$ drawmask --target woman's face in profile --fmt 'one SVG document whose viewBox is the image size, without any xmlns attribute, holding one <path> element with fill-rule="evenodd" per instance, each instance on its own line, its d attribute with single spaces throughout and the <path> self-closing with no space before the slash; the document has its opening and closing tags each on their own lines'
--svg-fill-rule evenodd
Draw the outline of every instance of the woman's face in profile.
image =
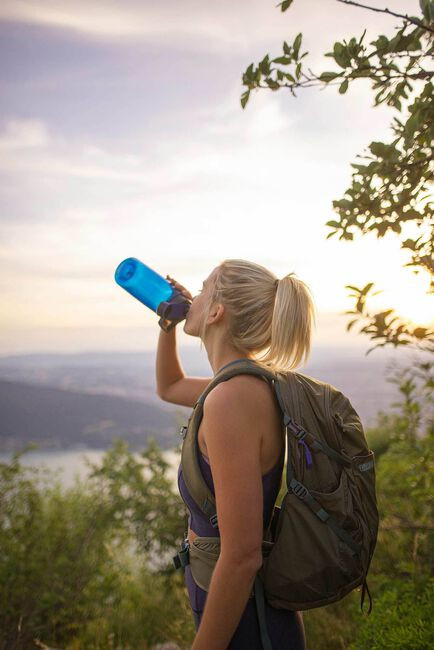
<svg viewBox="0 0 434 650">
<path fill-rule="evenodd" d="M 207 302 L 209 294 L 211 290 L 215 275 L 217 271 L 218 267 L 216 267 L 203 282 L 201 288 L 198 293 L 194 296 L 184 324 L 184 332 L 193 336 L 199 336 L 200 320 Z"/>
</svg>

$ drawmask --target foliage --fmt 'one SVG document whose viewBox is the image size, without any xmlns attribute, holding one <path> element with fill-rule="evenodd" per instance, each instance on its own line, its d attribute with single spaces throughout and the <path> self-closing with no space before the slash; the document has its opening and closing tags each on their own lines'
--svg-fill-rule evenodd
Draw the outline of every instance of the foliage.
<svg viewBox="0 0 434 650">
<path fill-rule="evenodd" d="M 170 566 L 173 548 L 182 541 L 179 533 L 185 528 L 185 506 L 179 495 L 173 492 L 170 481 L 166 475 L 169 465 L 164 459 L 154 438 L 150 437 L 148 441 L 148 448 L 136 458 L 128 451 L 128 444 L 118 439 L 113 448 L 107 451 L 100 466 L 88 463 L 91 471 L 89 478 L 96 480 L 100 490 L 107 494 L 113 509 L 113 516 L 121 521 L 124 531 L 128 531 L 138 546 L 138 552 L 145 554 L 148 559 L 150 569 L 165 574 Z"/>
<path fill-rule="evenodd" d="M 195 632 L 191 611 L 183 584 L 183 576 L 163 577 L 149 571 L 139 556 L 133 558 L 118 556 L 118 588 L 113 591 L 110 602 L 94 604 L 94 616 L 79 630 L 73 640 L 68 645 L 67 650 L 105 650 L 109 647 L 127 650 L 148 649 L 169 639 L 183 648 L 189 648 Z"/>
<path fill-rule="evenodd" d="M 10 464 L 0 463 L 0 585 L 0 646 L 18 650 L 39 647 L 60 647 L 71 650 L 116 648 L 120 650 L 147 650 L 154 644 L 170 640 L 187 649 L 196 633 L 183 575 L 175 571 L 171 559 L 180 545 L 185 524 L 183 501 L 173 490 L 167 475 L 168 465 L 152 438 L 145 452 L 131 455 L 125 442 L 119 441 L 105 454 L 99 466 L 91 464 L 92 472 L 85 482 L 63 491 L 47 476 L 37 477 L 38 469 L 21 466 L 17 453 Z M 434 425 L 432 409 L 432 364 L 416 358 L 410 367 L 395 370 L 390 380 L 398 384 L 401 400 L 392 404 L 397 413 L 382 413 L 376 426 L 366 432 L 369 444 L 376 451 L 377 497 L 380 519 L 378 539 L 367 580 L 374 604 L 370 616 L 360 612 L 360 587 L 337 603 L 303 613 L 308 644 L 321 650 L 379 648 L 430 648 L 433 633 L 429 606 L 432 595 L 433 550 L 432 545 L 432 461 L 434 448 Z M 277 503 L 286 490 L 283 484 Z"/>
<path fill-rule="evenodd" d="M 375 610 L 369 620 L 361 629 L 356 641 L 349 646 L 349 650 L 387 650 L 391 648 L 407 648 L 413 650 L 425 650 L 434 646 L 434 630 L 432 614 L 432 604 L 434 596 L 434 580 L 426 578 L 420 581 L 391 581 L 376 600 Z"/>
<path fill-rule="evenodd" d="M 252 62 L 242 75 L 242 83 L 247 89 L 241 96 L 241 107 L 246 108 L 252 90 L 264 88 L 274 91 L 286 88 L 296 97 L 295 89 L 320 85 L 324 87 L 338 85 L 339 94 L 345 94 L 352 83 L 361 78 L 370 81 L 375 94 L 374 107 L 384 103 L 403 114 L 403 119 L 394 118 L 391 127 L 395 139 L 388 143 L 376 141 L 369 143 L 369 154 L 356 157 L 365 159 L 365 164 L 353 164 L 352 184 L 345 192 L 343 198 L 333 201 L 333 208 L 339 219 L 325 223 L 332 229 L 327 238 L 340 233 L 339 239 L 353 240 L 355 232 L 359 231 L 364 234 L 374 231 L 379 239 L 389 231 L 400 235 L 406 223 L 416 227 L 417 237 L 404 237 L 400 247 L 411 252 L 411 260 L 404 266 L 413 267 L 416 274 L 423 268 L 431 277 L 429 293 L 434 292 L 434 263 L 433 212 L 429 190 L 432 186 L 433 168 L 434 117 L 432 71 L 426 68 L 434 53 L 434 1 L 420 0 L 420 16 L 403 15 L 386 9 L 380 9 L 345 0 L 337 0 L 344 3 L 402 18 L 403 24 L 392 38 L 382 34 L 369 43 L 369 49 L 363 41 L 367 30 L 358 38 L 352 37 L 349 41 L 335 42 L 332 49 L 324 55 L 333 59 L 339 68 L 334 71 L 324 71 L 318 75 L 308 68 L 308 75 L 303 68 L 306 51 L 300 54 L 303 34 L 298 32 L 291 45 L 284 41 L 282 55 L 272 58 L 267 54 L 256 66 Z M 400 345 L 414 343 L 421 348 L 434 352 L 434 331 L 423 327 L 414 327 L 396 317 L 386 321 L 393 308 L 374 315 L 365 310 L 365 299 L 374 283 L 370 282 L 362 288 L 347 285 L 355 294 L 357 301 L 356 311 L 344 312 L 357 316 L 346 328 L 365 318 L 369 323 L 359 331 L 383 342 L 379 345 Z M 282 12 L 287 11 L 293 3 L 289 0 L 279 3 Z M 414 93 L 413 102 L 409 104 L 412 91 Z"/>
<path fill-rule="evenodd" d="M 391 437 L 392 440 L 407 440 L 410 444 L 414 444 L 420 435 L 428 434 L 433 431 L 434 423 L 434 415 L 433 411 L 434 397 L 433 389 L 434 387 L 433 362 L 426 359 L 414 357 L 412 365 L 400 369 L 396 364 L 391 364 L 395 371 L 387 380 L 397 385 L 403 401 L 393 402 L 390 406 L 400 409 L 403 426 L 401 431 L 397 430 Z"/>
<path fill-rule="evenodd" d="M 378 347 L 383 347 L 387 344 L 392 344 L 395 348 L 399 345 L 412 345 L 421 350 L 426 350 L 430 352 L 434 352 L 434 340 L 432 337 L 434 330 L 428 328 L 417 326 L 413 327 L 402 319 L 396 316 L 391 317 L 395 309 L 389 309 L 372 315 L 367 309 L 366 304 L 366 299 L 374 283 L 370 282 L 362 288 L 349 285 L 345 287 L 355 292 L 349 295 L 356 298 L 356 310 L 349 310 L 343 313 L 356 315 L 356 318 L 350 321 L 347 325 L 346 329 L 348 332 L 356 322 L 364 319 L 367 323 L 358 332 L 370 335 L 371 340 L 380 339 L 384 342 L 378 343 L 367 351 L 366 355 Z M 381 292 L 374 292 L 370 295 L 372 296 Z"/>
<path fill-rule="evenodd" d="M 305 611 L 303 613 L 303 619 L 305 630 L 305 634 L 308 648 L 317 648 L 323 650 L 347 650 L 352 640 L 356 637 L 360 623 L 361 614 L 359 605 L 360 595 L 356 590 L 346 595 L 342 600 L 324 607 Z"/>
<path fill-rule="evenodd" d="M 0 463 L 0 585 L 0 647 L 19 649 L 48 646 L 52 647 L 102 649 L 113 647 L 135 650 L 170 638 L 185 647 L 195 633 L 182 576 L 175 575 L 173 564 L 170 571 L 151 561 L 151 551 L 170 549 L 172 556 L 180 541 L 183 521 L 172 511 L 183 502 L 174 494 L 165 473 L 167 465 L 152 440 L 143 456 L 151 471 L 149 477 L 141 477 L 142 465 L 128 451 L 125 443 L 119 442 L 108 452 L 95 476 L 66 490 L 62 490 L 59 483 L 52 484 L 49 476 L 40 477 L 38 468 L 24 467 L 18 460 L 23 451 L 15 454 L 10 464 Z M 151 507 L 159 507 L 156 518 L 152 516 Z M 163 534 L 159 540 L 158 524 Z M 149 522 L 150 530 L 143 532 Z"/>
</svg>

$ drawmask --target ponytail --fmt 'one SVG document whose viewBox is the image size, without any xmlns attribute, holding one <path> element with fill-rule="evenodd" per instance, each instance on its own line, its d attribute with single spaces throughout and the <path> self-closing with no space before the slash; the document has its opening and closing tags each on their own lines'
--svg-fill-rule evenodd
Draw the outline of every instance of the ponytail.
<svg viewBox="0 0 434 650">
<path fill-rule="evenodd" d="M 272 315 L 270 345 L 263 355 L 259 355 L 258 360 L 269 367 L 276 371 L 282 371 L 296 369 L 300 364 L 305 365 L 310 355 L 312 332 L 312 325 L 316 325 L 315 307 L 309 287 L 292 272 L 276 282 L 276 293 Z"/>
<path fill-rule="evenodd" d="M 284 372 L 296 368 L 301 362 L 305 363 L 310 355 L 312 330 L 312 323 L 316 323 L 315 306 L 308 286 L 292 272 L 279 280 L 266 268 L 256 263 L 238 259 L 227 259 L 220 263 L 210 295 L 208 307 L 205 311 L 200 332 L 202 342 L 206 334 L 206 319 L 212 304 L 218 301 L 225 305 L 228 316 L 228 341 L 234 348 L 275 372 Z"/>
</svg>

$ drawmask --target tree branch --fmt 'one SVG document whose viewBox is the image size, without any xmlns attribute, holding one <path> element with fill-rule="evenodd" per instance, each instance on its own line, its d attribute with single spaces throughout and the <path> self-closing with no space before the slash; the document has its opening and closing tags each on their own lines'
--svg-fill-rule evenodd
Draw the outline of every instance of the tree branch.
<svg viewBox="0 0 434 650">
<path fill-rule="evenodd" d="M 393 12 L 386 8 L 382 9 L 360 4 L 351 0 L 336 0 L 345 4 L 368 9 L 376 12 L 380 12 L 404 19 L 411 23 L 416 25 L 422 29 L 434 33 L 434 29 L 407 15 L 404 15 Z"/>
</svg>

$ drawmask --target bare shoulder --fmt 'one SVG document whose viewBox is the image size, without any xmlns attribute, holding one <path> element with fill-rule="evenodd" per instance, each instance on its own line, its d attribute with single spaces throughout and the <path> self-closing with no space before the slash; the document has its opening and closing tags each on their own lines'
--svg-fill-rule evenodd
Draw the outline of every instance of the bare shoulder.
<svg viewBox="0 0 434 650">
<path fill-rule="evenodd" d="M 226 422 L 231 419 L 234 425 L 234 420 L 241 425 L 254 422 L 259 425 L 257 419 L 274 408 L 271 386 L 260 377 L 251 375 L 237 375 L 228 380 L 217 384 L 206 397 L 203 408 L 203 414 L 207 421 L 217 416 L 220 420 L 224 418 Z"/>
<path fill-rule="evenodd" d="M 253 375 L 236 375 L 229 380 L 221 382 L 215 386 L 207 396 L 204 404 L 217 403 L 228 400 L 235 401 L 241 399 L 250 400 L 254 397 L 264 399 L 271 394 L 270 385 L 261 377 Z"/>
</svg>

